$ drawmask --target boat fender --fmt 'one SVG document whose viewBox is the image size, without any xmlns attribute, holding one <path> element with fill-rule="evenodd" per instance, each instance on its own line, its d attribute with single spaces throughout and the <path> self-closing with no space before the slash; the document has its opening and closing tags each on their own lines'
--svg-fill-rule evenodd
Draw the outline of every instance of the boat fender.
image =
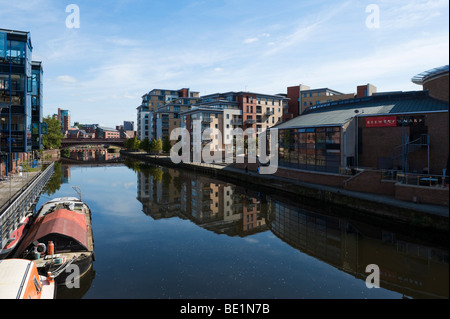
<svg viewBox="0 0 450 319">
<path fill-rule="evenodd" d="M 39 243 L 37 246 L 37 252 L 41 254 L 41 255 L 45 253 L 47 249 L 45 244 L 43 243 Z"/>
</svg>

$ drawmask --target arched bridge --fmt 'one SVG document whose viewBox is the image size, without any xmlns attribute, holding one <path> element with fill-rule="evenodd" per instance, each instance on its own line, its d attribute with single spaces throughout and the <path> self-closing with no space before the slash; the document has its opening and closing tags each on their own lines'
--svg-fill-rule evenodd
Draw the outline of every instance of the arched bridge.
<svg viewBox="0 0 450 319">
<path fill-rule="evenodd" d="M 75 146 L 90 145 L 107 145 L 123 147 L 126 140 L 127 139 L 63 139 L 61 142 L 61 148 L 66 148 Z"/>
</svg>

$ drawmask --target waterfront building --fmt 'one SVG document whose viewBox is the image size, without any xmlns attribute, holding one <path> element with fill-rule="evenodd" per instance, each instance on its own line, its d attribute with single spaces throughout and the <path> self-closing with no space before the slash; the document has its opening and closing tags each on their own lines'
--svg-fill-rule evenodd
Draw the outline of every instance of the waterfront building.
<svg viewBox="0 0 450 319">
<path fill-rule="evenodd" d="M 32 149 L 38 151 L 42 149 L 43 122 L 43 71 L 42 62 L 34 61 L 32 63 L 31 93 L 32 115 Z"/>
<path fill-rule="evenodd" d="M 246 92 L 233 92 L 219 93 L 203 96 L 198 104 L 193 105 L 191 110 L 183 112 L 181 126 L 189 131 L 191 135 L 196 131 L 196 123 L 201 123 L 201 133 L 207 129 L 211 129 L 212 133 L 209 138 L 203 138 L 202 145 L 210 144 L 211 151 L 224 151 L 227 153 L 235 151 L 233 130 L 238 128 L 245 132 L 248 129 L 253 129 L 255 133 L 263 132 L 269 128 L 281 123 L 284 111 L 287 107 L 287 97 L 280 95 L 274 95 Z M 191 146 L 194 141 L 191 137 Z"/>
<path fill-rule="evenodd" d="M 41 142 L 40 133 L 42 129 L 42 65 L 37 62 L 32 64 L 32 53 L 33 47 L 31 41 L 30 33 L 13 30 L 0 29 L 0 143 L 1 177 L 5 176 L 8 172 L 15 171 L 19 164 L 20 160 L 27 158 L 33 149 L 37 150 L 41 148 Z M 39 87 L 41 90 L 32 90 Z"/>
<path fill-rule="evenodd" d="M 181 98 L 183 98 L 183 104 L 190 105 L 196 102 L 199 96 L 199 92 L 194 92 L 187 88 L 177 90 L 154 89 L 142 97 L 142 103 L 137 109 L 137 136 L 140 141 L 143 141 L 147 137 L 149 140 L 156 139 L 157 133 L 157 125 L 156 127 L 157 118 L 155 112 L 161 107 L 165 105 L 176 101 Z"/>
<path fill-rule="evenodd" d="M 322 104 L 310 107 L 304 111 L 303 115 L 277 126 L 279 133 L 279 166 L 302 170 L 336 173 L 343 173 L 346 167 L 385 169 L 395 169 L 407 172 L 414 172 L 432 174 L 441 174 L 448 164 L 448 103 L 432 98 L 427 91 L 413 91 L 411 92 L 392 92 L 375 94 L 369 97 L 359 98 Z"/>
</svg>

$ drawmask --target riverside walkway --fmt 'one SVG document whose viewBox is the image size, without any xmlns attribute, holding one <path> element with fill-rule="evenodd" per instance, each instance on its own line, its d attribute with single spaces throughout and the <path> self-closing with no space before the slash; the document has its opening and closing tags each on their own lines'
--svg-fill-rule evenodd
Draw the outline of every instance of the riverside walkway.
<svg viewBox="0 0 450 319">
<path fill-rule="evenodd" d="M 8 179 L 0 182 L 0 249 L 4 247 L 4 244 L 8 241 L 11 234 L 16 228 L 21 219 L 24 217 L 39 197 L 46 184 L 47 184 L 54 172 L 54 163 L 52 163 L 43 170 L 39 167 L 34 171 L 17 173 L 15 175 L 11 175 Z"/>
</svg>

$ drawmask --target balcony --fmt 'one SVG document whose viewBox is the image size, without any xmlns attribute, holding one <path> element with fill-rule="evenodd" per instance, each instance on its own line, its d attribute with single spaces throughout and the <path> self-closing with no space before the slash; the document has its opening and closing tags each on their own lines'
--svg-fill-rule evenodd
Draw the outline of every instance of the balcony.
<svg viewBox="0 0 450 319">
<path fill-rule="evenodd" d="M 212 123 L 213 121 L 213 119 L 211 118 L 203 118 L 202 121 L 202 123 Z"/>
<path fill-rule="evenodd" d="M 252 125 L 256 123 L 256 120 L 252 119 L 248 119 L 244 122 L 247 124 L 248 124 Z"/>
<path fill-rule="evenodd" d="M 266 113 L 267 118 L 268 117 L 274 115 L 274 111 L 270 110 L 269 109 Z"/>
<path fill-rule="evenodd" d="M 243 125 L 243 120 L 241 119 L 232 119 L 231 121 L 231 125 Z"/>
</svg>

